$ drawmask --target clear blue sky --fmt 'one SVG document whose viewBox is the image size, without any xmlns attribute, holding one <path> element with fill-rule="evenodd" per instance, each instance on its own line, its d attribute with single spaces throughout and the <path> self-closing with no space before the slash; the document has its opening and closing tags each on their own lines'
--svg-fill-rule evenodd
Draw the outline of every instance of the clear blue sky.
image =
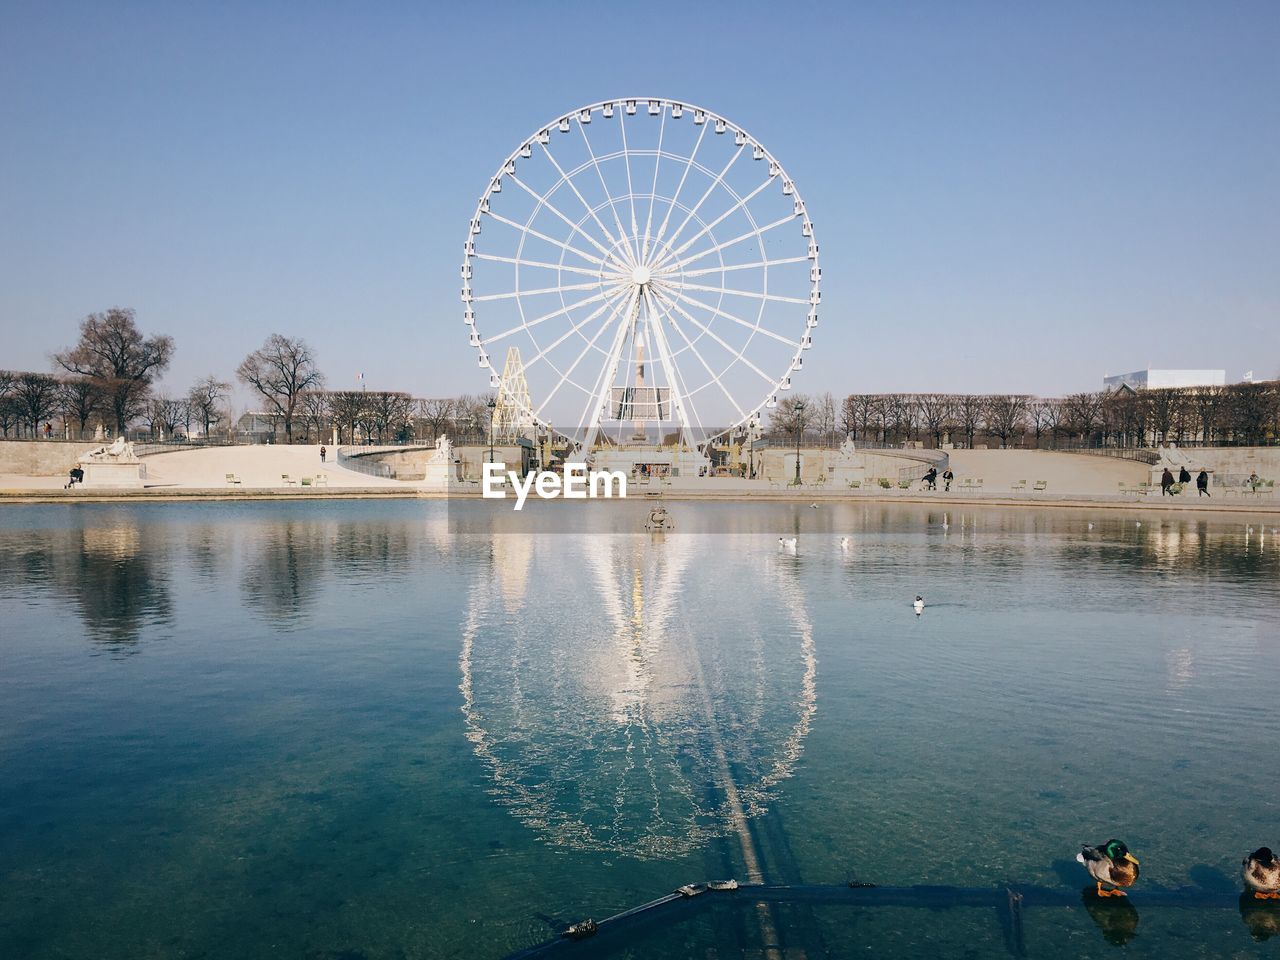
<svg viewBox="0 0 1280 960">
<path fill-rule="evenodd" d="M 478 194 L 502 158 L 536 127 L 578 105 L 610 97 L 652 93 L 701 103 L 738 121 L 781 157 L 805 196 L 823 249 L 824 314 L 796 389 L 1021 391 L 1050 394 L 1098 387 L 1103 374 L 1147 366 L 1226 367 L 1229 379 L 1280 372 L 1280 3 L 693 3 L 623 5 L 600 3 L 12 3 L 0 9 L 0 367 L 48 369 L 48 354 L 72 342 L 81 316 L 113 305 L 134 306 L 143 329 L 174 334 L 178 351 L 166 384 L 178 392 L 205 372 L 225 376 L 272 331 L 307 337 L 334 387 L 349 387 L 363 370 L 370 386 L 436 396 L 487 389 L 466 340 L 457 293 L 462 240 Z"/>
</svg>

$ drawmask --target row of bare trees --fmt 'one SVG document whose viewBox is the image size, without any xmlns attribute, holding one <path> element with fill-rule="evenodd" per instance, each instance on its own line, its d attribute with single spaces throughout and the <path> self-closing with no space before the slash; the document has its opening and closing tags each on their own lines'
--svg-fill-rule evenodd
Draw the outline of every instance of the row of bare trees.
<svg viewBox="0 0 1280 960">
<path fill-rule="evenodd" d="M 1060 398 L 1039 398 L 1025 395 L 905 394 L 854 394 L 846 397 L 835 414 L 829 396 L 788 395 L 771 414 L 766 435 L 776 442 L 794 443 L 799 432 L 805 444 L 830 444 L 847 436 L 862 443 L 895 445 L 911 442 L 937 447 L 949 442 L 958 446 L 1039 447 L 1087 446 L 1140 447 L 1164 443 L 1261 445 L 1280 442 L 1280 380 L 1225 386 L 1079 393 Z"/>
</svg>

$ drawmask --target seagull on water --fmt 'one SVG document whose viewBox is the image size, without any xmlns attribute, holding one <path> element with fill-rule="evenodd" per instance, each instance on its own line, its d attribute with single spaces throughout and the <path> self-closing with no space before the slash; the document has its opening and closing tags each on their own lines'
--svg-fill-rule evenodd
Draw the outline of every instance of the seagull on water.
<svg viewBox="0 0 1280 960">
<path fill-rule="evenodd" d="M 841 549 L 845 551 L 849 550 L 851 546 L 851 542 L 849 536 L 843 536 L 840 540 L 840 545 Z"/>
<path fill-rule="evenodd" d="M 787 538 L 779 537 L 778 540 L 780 550 L 793 553 L 796 551 L 797 543 L 798 538 L 794 537 Z"/>
<path fill-rule="evenodd" d="M 914 601 L 913 605 L 916 615 L 919 616 L 922 614 L 924 607 L 924 602 L 922 596 L 918 595 L 917 596 Z"/>
</svg>

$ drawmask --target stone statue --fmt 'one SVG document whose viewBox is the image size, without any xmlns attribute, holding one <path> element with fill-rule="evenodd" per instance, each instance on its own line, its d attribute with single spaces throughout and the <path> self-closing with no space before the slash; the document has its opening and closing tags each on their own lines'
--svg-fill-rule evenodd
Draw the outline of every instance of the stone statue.
<svg viewBox="0 0 1280 960">
<path fill-rule="evenodd" d="M 427 463 L 452 463 L 453 458 L 452 451 L 452 445 L 447 435 L 440 435 L 436 440 L 435 450 L 428 460 Z"/>
<path fill-rule="evenodd" d="M 90 451 L 80 459 L 99 462 L 137 463 L 138 459 L 133 449 L 133 444 L 126 441 L 123 436 L 119 436 L 108 446 L 103 446 Z"/>
</svg>

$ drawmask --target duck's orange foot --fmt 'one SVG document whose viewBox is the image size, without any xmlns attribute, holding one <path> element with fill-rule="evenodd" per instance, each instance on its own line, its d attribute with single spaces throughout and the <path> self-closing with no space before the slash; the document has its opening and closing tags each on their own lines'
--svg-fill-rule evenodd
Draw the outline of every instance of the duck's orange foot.
<svg viewBox="0 0 1280 960">
<path fill-rule="evenodd" d="M 1120 890 L 1104 890 L 1101 885 L 1101 881 L 1096 884 L 1096 892 L 1099 897 L 1108 898 L 1114 896 L 1123 896 Z"/>
<path fill-rule="evenodd" d="M 1266 900 L 1280 900 L 1280 892 L 1274 892 L 1266 893 L 1255 890 L 1254 895 L 1255 899 Z"/>
</svg>

